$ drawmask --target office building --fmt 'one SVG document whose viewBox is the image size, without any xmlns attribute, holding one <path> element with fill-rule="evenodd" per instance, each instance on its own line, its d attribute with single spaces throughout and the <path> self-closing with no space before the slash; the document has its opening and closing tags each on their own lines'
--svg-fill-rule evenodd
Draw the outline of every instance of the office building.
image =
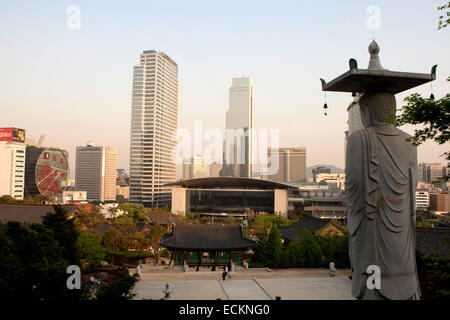
<svg viewBox="0 0 450 320">
<path fill-rule="evenodd" d="M 116 200 L 116 179 L 117 157 L 117 150 L 114 148 L 102 146 L 95 146 L 91 141 L 85 146 L 80 146 L 76 148 L 76 159 L 75 180 L 76 190 L 87 190 L 87 200 L 102 202 Z"/>
<path fill-rule="evenodd" d="M 25 175 L 25 159 L 26 155 L 25 134 L 25 130 L 16 128 L 0 128 L 0 196 L 7 195 L 19 200 L 23 199 L 24 195 Z"/>
<path fill-rule="evenodd" d="M 347 207 L 345 196 L 345 191 L 340 189 L 331 188 L 327 185 L 309 184 L 306 183 L 299 186 L 298 189 L 292 192 L 289 197 L 289 212 L 293 212 L 298 213 L 299 210 L 305 212 L 303 213 L 324 219 L 346 219 Z"/>
<path fill-rule="evenodd" d="M 208 176 L 211 177 L 219 177 L 220 175 L 220 171 L 222 170 L 223 166 L 221 163 L 214 162 L 209 165 L 209 172 Z"/>
<path fill-rule="evenodd" d="M 252 165 L 253 161 L 252 156 L 252 131 L 254 128 L 254 111 L 253 88 L 253 81 L 250 77 L 232 78 L 232 85 L 229 90 L 229 108 L 226 114 L 226 128 L 224 146 L 223 167 L 219 176 L 244 177 L 252 178 Z"/>
<path fill-rule="evenodd" d="M 428 163 L 424 164 L 426 167 L 426 182 L 428 183 L 432 183 L 437 181 L 445 175 L 445 167 L 440 163 Z"/>
<path fill-rule="evenodd" d="M 116 196 L 120 195 L 124 197 L 124 199 L 129 200 L 129 195 L 130 191 L 129 184 L 129 177 L 127 173 L 126 174 L 125 169 L 117 169 L 116 186 Z"/>
<path fill-rule="evenodd" d="M 327 167 L 323 167 L 319 166 L 312 169 L 313 181 L 314 182 L 318 182 L 316 177 L 317 177 L 318 174 L 325 173 L 329 174 L 331 173 L 331 169 Z"/>
<path fill-rule="evenodd" d="M 416 209 L 419 210 L 428 210 L 429 204 L 430 206 L 430 195 L 428 191 L 416 191 L 415 198 L 416 196 Z"/>
<path fill-rule="evenodd" d="M 439 194 L 431 194 L 430 197 L 430 210 L 432 213 L 439 214 L 448 215 L 450 212 L 450 194 L 446 193 L 443 193 Z"/>
<path fill-rule="evenodd" d="M 171 210 L 173 214 L 185 215 L 186 212 L 194 212 L 209 216 L 232 216 L 241 217 L 246 216 L 248 210 L 257 213 L 271 213 L 281 215 L 287 219 L 288 213 L 288 195 L 290 190 L 296 190 L 294 186 L 277 182 L 259 179 L 231 177 L 209 177 L 197 179 L 184 180 L 168 184 L 172 189 L 172 206 Z"/>
<path fill-rule="evenodd" d="M 422 182 L 426 183 L 426 164 L 422 163 L 419 163 L 418 168 L 417 176 L 418 178 L 418 182 Z"/>
<path fill-rule="evenodd" d="M 62 194 L 61 199 L 59 199 L 62 204 L 72 204 L 87 203 L 87 193 L 86 191 L 72 190 L 67 190 L 62 192 Z"/>
<path fill-rule="evenodd" d="M 125 169 L 117 169 L 116 185 L 119 186 L 124 187 L 128 187 L 129 185 L 129 177 L 127 173 L 126 174 Z"/>
<path fill-rule="evenodd" d="M 274 157 L 278 158 L 278 168 L 277 172 L 271 175 L 268 175 L 268 180 L 270 180 L 289 183 L 294 182 L 302 182 L 306 181 L 306 148 L 302 147 L 300 148 L 290 148 L 268 149 L 268 158 Z"/>
<path fill-rule="evenodd" d="M 171 204 L 171 190 L 163 186 L 168 183 L 176 181 L 176 168 L 172 153 L 176 143 L 173 134 L 177 130 L 178 120 L 178 66 L 171 58 L 161 51 L 149 50 L 142 53 L 140 57 L 140 64 L 134 67 L 132 95 L 130 157 L 130 202 L 152 207 L 155 206 L 160 207 Z"/>
<path fill-rule="evenodd" d="M 123 196 L 124 199 L 129 200 L 129 191 L 131 189 L 127 186 L 116 186 L 116 196 L 120 196 L 119 195 Z"/>
<path fill-rule="evenodd" d="M 333 188 L 338 189 L 345 190 L 345 179 L 346 175 L 343 173 L 316 173 L 315 178 L 316 182 L 320 184 L 319 185 L 323 184 L 324 185 L 328 185 L 332 190 Z"/>
<path fill-rule="evenodd" d="M 200 178 L 207 177 L 207 169 L 206 160 L 204 156 L 200 155 L 197 155 L 189 159 L 185 159 L 183 165 L 183 180 Z"/>
</svg>

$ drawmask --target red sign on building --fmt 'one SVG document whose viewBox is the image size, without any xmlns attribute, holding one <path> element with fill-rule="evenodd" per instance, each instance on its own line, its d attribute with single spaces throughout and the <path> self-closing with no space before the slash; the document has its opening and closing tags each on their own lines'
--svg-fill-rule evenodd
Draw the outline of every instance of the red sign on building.
<svg viewBox="0 0 450 320">
<path fill-rule="evenodd" d="M 0 141 L 10 141 L 21 142 L 25 142 L 25 131 L 24 129 L 12 128 L 0 128 Z"/>
</svg>

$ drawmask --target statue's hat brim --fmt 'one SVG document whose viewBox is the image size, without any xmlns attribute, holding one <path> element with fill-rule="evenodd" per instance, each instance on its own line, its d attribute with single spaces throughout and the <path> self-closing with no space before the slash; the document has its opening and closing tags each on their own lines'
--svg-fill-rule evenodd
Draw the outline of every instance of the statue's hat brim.
<svg viewBox="0 0 450 320">
<path fill-rule="evenodd" d="M 347 92 L 364 93 L 370 91 L 382 91 L 396 94 L 421 85 L 436 79 L 436 74 L 435 74 L 437 65 L 433 66 L 430 74 L 401 72 L 391 71 L 385 69 L 381 70 L 373 70 L 352 68 L 352 63 L 350 63 L 351 69 L 340 76 L 327 83 L 321 78 L 323 92 L 324 91 Z"/>
</svg>

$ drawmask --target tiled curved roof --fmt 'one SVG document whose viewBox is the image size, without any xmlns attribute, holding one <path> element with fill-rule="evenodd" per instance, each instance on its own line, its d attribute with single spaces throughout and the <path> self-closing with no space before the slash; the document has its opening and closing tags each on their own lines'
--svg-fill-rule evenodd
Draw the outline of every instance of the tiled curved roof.
<svg viewBox="0 0 450 320">
<path fill-rule="evenodd" d="M 242 226 L 238 224 L 224 225 L 225 226 L 217 225 L 185 224 L 175 224 L 172 233 L 164 235 L 161 245 L 170 249 L 206 250 L 246 249 L 257 245 L 256 241 L 248 239 L 243 231 Z"/>
<path fill-rule="evenodd" d="M 49 212 L 54 213 L 54 209 L 53 205 L 36 205 L 14 204 L 0 204 L 0 222 L 5 223 L 9 221 L 15 221 L 27 224 L 37 223 L 40 224 L 42 223 L 42 218 Z M 74 214 L 77 209 L 75 205 L 63 205 L 61 206 L 67 210 L 67 216 L 70 217 Z"/>
<path fill-rule="evenodd" d="M 280 231 L 283 237 L 291 241 L 295 241 L 297 237 L 300 242 L 302 238 L 302 230 L 307 229 L 313 232 L 315 232 L 321 229 L 330 223 L 332 219 L 323 219 L 312 217 L 314 216 L 304 215 L 300 220 L 293 224 L 287 227 L 281 228 Z"/>
</svg>

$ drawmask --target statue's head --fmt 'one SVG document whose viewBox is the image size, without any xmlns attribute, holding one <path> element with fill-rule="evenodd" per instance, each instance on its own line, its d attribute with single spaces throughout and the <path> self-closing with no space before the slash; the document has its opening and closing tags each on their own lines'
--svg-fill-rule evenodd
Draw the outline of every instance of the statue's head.
<svg viewBox="0 0 450 320">
<path fill-rule="evenodd" d="M 359 100 L 362 124 L 366 127 L 383 124 L 392 124 L 395 117 L 396 106 L 396 102 L 394 94 L 385 92 L 379 92 L 375 93 L 364 93 Z"/>
</svg>

